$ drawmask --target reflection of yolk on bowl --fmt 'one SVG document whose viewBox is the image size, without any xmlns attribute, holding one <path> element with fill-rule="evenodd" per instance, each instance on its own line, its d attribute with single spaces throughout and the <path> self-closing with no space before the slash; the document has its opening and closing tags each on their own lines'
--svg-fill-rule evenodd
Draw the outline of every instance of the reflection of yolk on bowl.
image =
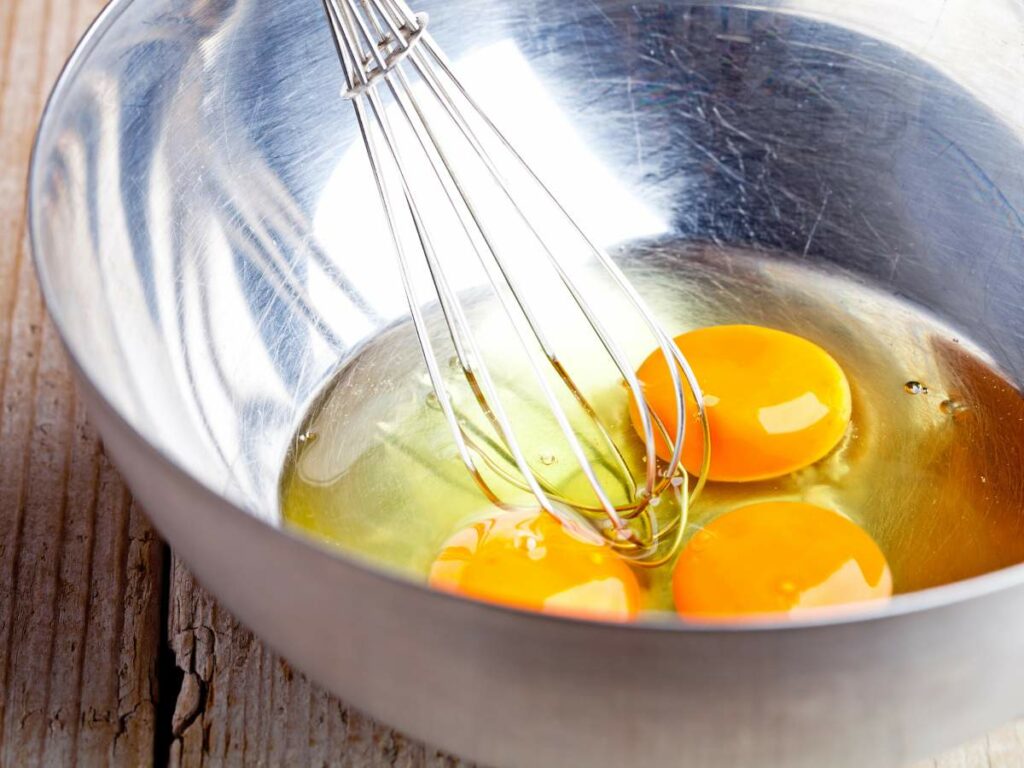
<svg viewBox="0 0 1024 768">
<path fill-rule="evenodd" d="M 601 620 L 628 621 L 635 617 L 640 603 L 640 589 L 634 573 L 607 545 L 587 541 L 571 532 L 550 514 L 534 512 L 507 512 L 464 528 L 447 541 L 431 568 L 429 580 L 432 587 L 470 597 L 529 610 Z"/>
<path fill-rule="evenodd" d="M 814 463 L 830 452 L 841 441 L 851 417 L 851 397 L 848 382 L 837 362 L 820 347 L 800 337 L 779 330 L 747 325 L 711 326 L 679 336 L 675 342 L 690 364 L 705 397 L 711 437 L 710 479 L 721 481 L 752 481 L 780 476 Z M 648 404 L 672 436 L 677 424 L 674 392 L 669 370 L 660 351 L 653 352 L 637 371 Z M 702 462 L 702 433 L 693 398 L 686 392 L 687 429 L 683 452 L 684 467 L 695 475 Z M 656 428 L 658 455 L 667 461 L 672 454 Z M 629 406 L 635 430 L 642 434 L 635 401 Z"/>
<path fill-rule="evenodd" d="M 892 595 L 892 578 L 886 559 L 874 540 L 852 521 L 830 510 L 800 502 L 765 502 L 742 507 L 720 516 L 691 537 L 680 555 L 673 574 L 673 590 L 677 612 L 685 618 L 695 619 L 784 612 L 791 613 L 803 610 L 887 598 Z"/>
</svg>

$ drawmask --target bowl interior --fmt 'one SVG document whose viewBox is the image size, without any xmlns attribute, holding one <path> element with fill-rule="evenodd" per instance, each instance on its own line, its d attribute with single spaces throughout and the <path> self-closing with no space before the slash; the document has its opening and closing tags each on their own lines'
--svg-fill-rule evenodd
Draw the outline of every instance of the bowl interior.
<svg viewBox="0 0 1024 768">
<path fill-rule="evenodd" d="M 1024 8 L 1010 0 L 908 3 L 873 0 L 844 9 L 829 0 L 783 0 L 774 3 L 598 2 L 492 0 L 483 8 L 466 0 L 423 0 L 434 35 L 535 167 L 608 247 L 657 236 L 784 252 L 827 269 L 838 269 L 918 303 L 973 338 L 1015 382 L 1024 379 L 1024 101 L 1020 99 L 1019 53 L 1024 45 Z M 319 3 L 303 0 L 116 0 L 79 51 L 58 87 L 41 130 L 31 178 L 32 237 L 46 297 L 72 355 L 102 395 L 144 438 L 202 483 L 258 517 L 276 523 L 281 460 L 305 408 L 340 363 L 385 329 L 408 319 L 390 252 L 349 105 L 338 97 L 342 78 Z"/>
</svg>

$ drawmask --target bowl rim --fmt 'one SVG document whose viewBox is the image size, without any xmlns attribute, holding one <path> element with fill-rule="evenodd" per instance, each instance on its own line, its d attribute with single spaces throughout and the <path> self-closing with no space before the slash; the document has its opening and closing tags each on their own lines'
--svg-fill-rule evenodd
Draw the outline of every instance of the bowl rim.
<svg viewBox="0 0 1024 768">
<path fill-rule="evenodd" d="M 670 614 L 665 617 L 642 616 L 634 622 L 623 623 L 534 612 L 439 591 L 282 526 L 274 525 L 249 512 L 195 478 L 189 471 L 146 437 L 104 396 L 101 385 L 82 363 L 78 352 L 70 345 L 63 321 L 55 308 L 61 305 L 39 255 L 41 251 L 36 195 L 41 148 L 53 114 L 84 65 L 115 22 L 136 0 L 110 0 L 87 28 L 64 63 L 41 112 L 31 151 L 26 188 L 29 247 L 36 276 L 50 317 L 79 380 L 103 406 L 107 414 L 152 459 L 165 465 L 177 476 L 215 498 L 222 510 L 246 519 L 315 553 L 358 569 L 399 588 L 414 589 L 435 599 L 452 601 L 535 621 L 619 629 L 630 632 L 719 633 L 779 632 L 875 622 L 948 607 L 1024 585 L 1024 562 L 946 584 L 892 596 L 887 600 L 805 612 L 792 617 L 767 614 L 744 619 L 689 621 Z M 716 5 L 761 9 L 789 15 L 808 16 L 795 10 L 783 8 L 774 0 L 694 0 L 693 5 Z"/>
</svg>

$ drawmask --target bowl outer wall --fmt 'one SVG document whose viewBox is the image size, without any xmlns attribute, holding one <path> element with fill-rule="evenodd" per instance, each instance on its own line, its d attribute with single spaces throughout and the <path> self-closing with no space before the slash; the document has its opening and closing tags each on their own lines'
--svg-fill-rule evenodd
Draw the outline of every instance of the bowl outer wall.
<svg viewBox="0 0 1024 768">
<path fill-rule="evenodd" d="M 897 766 L 934 753 L 1018 715 L 1024 702 L 1024 588 L 1018 585 L 926 609 L 871 619 L 769 630 L 634 628 L 531 616 L 434 593 L 351 563 L 258 521 L 213 494 L 168 463 L 129 428 L 80 376 L 81 386 L 107 448 L 161 532 L 201 579 L 239 618 L 297 666 L 350 703 L 409 734 L 470 759 L 501 766 L 623 765 L 806 766 Z"/>
</svg>

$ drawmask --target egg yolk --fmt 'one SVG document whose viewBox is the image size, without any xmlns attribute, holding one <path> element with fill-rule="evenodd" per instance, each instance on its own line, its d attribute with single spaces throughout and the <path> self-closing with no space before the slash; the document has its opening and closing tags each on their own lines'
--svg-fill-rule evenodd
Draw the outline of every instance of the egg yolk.
<svg viewBox="0 0 1024 768">
<path fill-rule="evenodd" d="M 451 537 L 431 567 L 429 581 L 433 587 L 471 597 L 524 609 L 576 617 L 628 622 L 636 616 L 640 601 L 640 588 L 633 570 L 606 545 L 589 541 L 575 534 L 546 512 L 507 512 L 468 526 Z"/>
<path fill-rule="evenodd" d="M 814 463 L 829 453 L 843 437 L 851 416 L 851 395 L 847 379 L 836 361 L 825 351 L 806 339 L 782 331 L 750 325 L 726 325 L 703 328 L 677 337 L 675 342 L 691 365 L 704 396 L 711 438 L 710 480 L 735 482 L 761 480 L 780 476 Z M 653 352 L 637 371 L 648 404 L 671 436 L 675 434 L 677 419 L 674 391 L 668 367 L 660 350 Z M 687 390 L 685 408 L 687 419 L 682 459 L 685 468 L 694 475 L 700 470 L 703 456 L 703 434 L 693 398 Z M 655 427 L 657 454 L 666 461 L 672 456 L 667 443 Z M 635 401 L 630 403 L 631 419 L 638 434 L 643 434 Z"/>
<path fill-rule="evenodd" d="M 677 611 L 683 618 L 694 619 L 769 613 L 793 613 L 828 606 L 888 598 L 892 593 L 892 577 L 885 557 L 873 539 L 852 521 L 833 511 L 805 503 L 793 502 L 767 502 L 741 507 L 719 517 L 692 536 L 681 553 L 673 573 L 673 592 Z"/>
</svg>

